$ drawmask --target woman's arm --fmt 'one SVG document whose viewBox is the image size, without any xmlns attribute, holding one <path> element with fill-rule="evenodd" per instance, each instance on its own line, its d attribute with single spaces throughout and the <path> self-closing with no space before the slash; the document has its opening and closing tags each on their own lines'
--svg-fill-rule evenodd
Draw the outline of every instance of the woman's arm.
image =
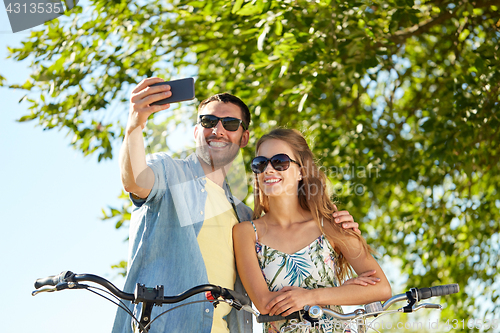
<svg viewBox="0 0 500 333">
<path fill-rule="evenodd" d="M 233 226 L 233 241 L 234 251 L 238 273 L 245 289 L 253 303 L 261 314 L 267 314 L 266 306 L 279 292 L 270 292 L 259 265 L 257 255 L 255 249 L 255 233 L 253 227 L 250 222 L 243 222 Z"/>
<path fill-rule="evenodd" d="M 280 314 L 286 316 L 294 312 L 302 309 L 306 305 L 356 305 L 385 300 L 391 297 L 391 287 L 384 273 L 374 258 L 364 250 L 362 242 L 357 238 L 353 236 L 343 236 L 341 244 L 336 244 L 358 275 L 371 271 L 375 271 L 375 273 L 369 275 L 380 279 L 378 283 L 365 285 L 353 284 L 345 284 L 338 287 L 320 288 L 311 290 L 295 287 L 286 287 L 281 290 L 283 293 L 275 297 L 266 307 L 270 315 L 276 315 Z"/>
</svg>

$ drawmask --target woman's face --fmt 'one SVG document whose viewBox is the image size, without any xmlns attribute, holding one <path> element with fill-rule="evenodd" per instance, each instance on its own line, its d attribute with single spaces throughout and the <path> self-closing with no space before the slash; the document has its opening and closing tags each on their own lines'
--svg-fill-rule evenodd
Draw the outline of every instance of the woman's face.
<svg viewBox="0 0 500 333">
<path fill-rule="evenodd" d="M 257 174 L 259 186 L 265 195 L 270 196 L 297 196 L 298 184 L 302 177 L 299 165 L 291 161 L 288 169 L 283 171 L 276 171 L 269 161 L 263 173 Z M 261 144 L 258 151 L 258 156 L 263 156 L 267 158 L 270 158 L 278 154 L 286 154 L 293 160 L 297 161 L 297 158 L 288 144 L 284 141 L 276 139 L 270 139 Z"/>
</svg>

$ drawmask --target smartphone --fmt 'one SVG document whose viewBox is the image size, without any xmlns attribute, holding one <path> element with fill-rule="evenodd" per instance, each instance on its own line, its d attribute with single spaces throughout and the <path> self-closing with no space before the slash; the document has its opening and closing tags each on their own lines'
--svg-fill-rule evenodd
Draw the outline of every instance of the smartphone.
<svg viewBox="0 0 500 333">
<path fill-rule="evenodd" d="M 164 104 L 180 102 L 189 100 L 194 99 L 195 95 L 194 88 L 194 78 L 186 78 L 184 79 L 175 80 L 171 81 L 167 81 L 153 84 L 150 86 L 166 85 L 170 85 L 172 95 L 169 97 L 152 103 L 149 105 L 164 105 Z"/>
</svg>

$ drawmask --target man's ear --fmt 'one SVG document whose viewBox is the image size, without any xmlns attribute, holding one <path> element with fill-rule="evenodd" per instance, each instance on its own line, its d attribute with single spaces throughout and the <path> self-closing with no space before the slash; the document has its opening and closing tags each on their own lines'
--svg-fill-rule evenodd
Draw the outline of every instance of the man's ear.
<svg viewBox="0 0 500 333">
<path fill-rule="evenodd" d="M 250 135 L 248 130 L 244 130 L 240 144 L 240 148 L 246 147 L 248 143 L 249 139 L 249 135 Z"/>
<path fill-rule="evenodd" d="M 194 137 L 196 141 L 197 134 L 199 129 L 198 130 L 198 125 L 195 125 L 194 128 Z"/>
</svg>

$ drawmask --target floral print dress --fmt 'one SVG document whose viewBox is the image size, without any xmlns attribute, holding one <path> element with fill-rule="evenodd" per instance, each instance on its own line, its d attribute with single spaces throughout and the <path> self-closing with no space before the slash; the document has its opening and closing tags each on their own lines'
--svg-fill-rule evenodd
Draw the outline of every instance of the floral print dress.
<svg viewBox="0 0 500 333">
<path fill-rule="evenodd" d="M 311 289 L 330 287 L 335 287 L 339 285 L 338 281 L 335 275 L 335 268 L 337 260 L 337 255 L 333 248 L 324 235 L 321 235 L 310 244 L 293 254 L 288 254 L 272 248 L 259 242 L 256 227 L 252 221 L 256 236 L 256 242 L 255 247 L 259 263 L 261 269 L 270 291 L 278 291 L 286 286 L 294 286 Z M 286 332 L 302 332 L 299 330 L 293 330 L 290 326 L 290 321 L 278 321 L 264 324 L 264 333 L 276 333 L 287 327 Z M 335 324 L 330 324 L 333 328 L 325 331 L 311 328 L 309 332 L 344 332 L 339 322 Z M 342 312 L 341 306 L 330 306 L 330 308 L 338 312 Z M 324 320 L 332 321 L 324 316 Z"/>
</svg>

